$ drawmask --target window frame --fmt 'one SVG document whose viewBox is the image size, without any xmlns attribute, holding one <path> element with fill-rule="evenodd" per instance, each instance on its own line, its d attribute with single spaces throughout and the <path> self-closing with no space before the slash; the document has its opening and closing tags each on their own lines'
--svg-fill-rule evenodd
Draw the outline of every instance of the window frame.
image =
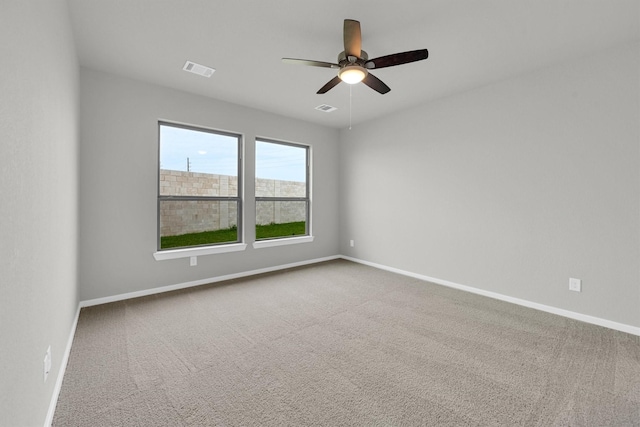
<svg viewBox="0 0 640 427">
<path fill-rule="evenodd" d="M 157 135 L 158 158 L 157 169 L 157 196 L 156 211 L 157 215 L 156 234 L 156 251 L 153 257 L 158 260 L 197 256 L 218 253 L 241 251 L 245 249 L 243 226 L 243 187 L 244 172 L 243 167 L 243 134 L 198 126 L 162 120 L 158 120 Z M 161 167 L 160 163 L 161 153 L 161 130 L 163 126 L 237 138 L 237 195 L 231 196 L 161 195 L 161 187 L 160 183 Z M 235 202 L 237 207 L 236 217 L 237 239 L 233 241 L 161 249 L 161 205 L 162 201 L 222 201 Z"/>
<path fill-rule="evenodd" d="M 255 238 L 253 245 L 254 248 L 260 248 L 310 242 L 314 240 L 312 233 L 312 210 L 311 179 L 312 147 L 308 144 L 285 141 L 270 138 L 260 137 L 255 137 L 255 149 L 254 170 L 255 172 L 258 159 L 257 148 L 257 143 L 259 142 L 282 145 L 305 149 L 305 189 L 306 197 L 278 197 L 256 196 L 254 191 L 255 208 L 254 217 L 254 230 L 257 223 L 257 216 L 258 202 L 270 201 L 275 202 L 282 201 L 305 202 L 306 206 L 305 219 L 305 234 L 303 235 L 274 237 L 261 239 Z M 254 177 L 254 188 L 255 182 L 258 178 L 256 173 Z"/>
</svg>

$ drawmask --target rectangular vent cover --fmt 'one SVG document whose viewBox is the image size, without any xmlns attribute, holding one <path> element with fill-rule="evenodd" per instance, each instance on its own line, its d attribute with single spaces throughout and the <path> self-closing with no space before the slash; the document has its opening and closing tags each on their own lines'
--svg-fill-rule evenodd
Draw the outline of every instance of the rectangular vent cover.
<svg viewBox="0 0 640 427">
<path fill-rule="evenodd" d="M 338 108 L 325 104 L 323 104 L 316 107 L 314 108 L 317 110 L 329 113 L 330 112 L 334 111 Z"/>
<path fill-rule="evenodd" d="M 216 70 L 190 61 L 186 61 L 185 66 L 184 64 L 183 70 L 206 77 L 210 77 Z"/>
</svg>

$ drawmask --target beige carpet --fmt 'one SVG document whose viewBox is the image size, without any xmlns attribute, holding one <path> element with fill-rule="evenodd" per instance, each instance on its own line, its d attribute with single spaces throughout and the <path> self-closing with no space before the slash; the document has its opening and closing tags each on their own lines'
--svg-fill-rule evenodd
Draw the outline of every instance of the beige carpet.
<svg viewBox="0 0 640 427">
<path fill-rule="evenodd" d="M 347 261 L 339 260 L 271 274 L 82 309 L 54 420 L 54 426 L 485 426 L 623 426 L 640 425 L 640 337 L 627 334 L 427 283 Z"/>
</svg>

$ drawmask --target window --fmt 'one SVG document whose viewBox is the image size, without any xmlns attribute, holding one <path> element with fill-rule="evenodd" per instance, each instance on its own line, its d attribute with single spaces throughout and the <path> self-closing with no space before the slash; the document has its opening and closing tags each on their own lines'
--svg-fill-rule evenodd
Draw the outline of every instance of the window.
<svg viewBox="0 0 640 427">
<path fill-rule="evenodd" d="M 236 243 L 241 241 L 241 211 L 242 207 L 241 190 L 241 139 L 240 135 L 160 122 L 159 127 L 158 229 L 158 250 L 187 248 Z"/>
<path fill-rule="evenodd" d="M 255 185 L 256 207 L 256 241 L 278 239 L 310 235 L 310 217 L 309 172 L 310 156 L 309 147 L 301 145 L 258 139 L 256 143 L 256 181 Z"/>
</svg>

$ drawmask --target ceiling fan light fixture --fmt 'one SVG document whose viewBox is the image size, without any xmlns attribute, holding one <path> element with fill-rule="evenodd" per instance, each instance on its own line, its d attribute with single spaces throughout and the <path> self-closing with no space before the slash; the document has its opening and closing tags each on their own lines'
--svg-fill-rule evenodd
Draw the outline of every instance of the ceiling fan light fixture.
<svg viewBox="0 0 640 427">
<path fill-rule="evenodd" d="M 339 71 L 338 75 L 342 81 L 348 84 L 356 84 L 360 82 L 367 76 L 368 72 L 365 68 L 359 65 L 354 64 L 352 65 L 348 65 L 344 67 Z"/>
</svg>

